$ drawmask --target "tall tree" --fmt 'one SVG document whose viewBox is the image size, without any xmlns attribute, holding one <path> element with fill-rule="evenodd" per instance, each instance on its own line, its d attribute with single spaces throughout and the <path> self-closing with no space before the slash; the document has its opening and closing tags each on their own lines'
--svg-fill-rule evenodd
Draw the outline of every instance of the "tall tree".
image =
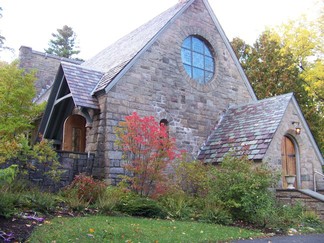
<svg viewBox="0 0 324 243">
<path fill-rule="evenodd" d="M 12 139 L 18 134 L 30 129 L 31 124 L 37 113 L 36 105 L 33 104 L 32 100 L 35 94 L 34 84 L 35 78 L 35 73 L 25 73 L 23 69 L 18 68 L 18 64 L 14 62 L 11 64 L 0 63 L 0 133 L 0 138 Z"/>
<path fill-rule="evenodd" d="M 0 35 L 0 49 L 2 49 L 4 44 L 5 38 L 4 36 Z M 2 11 L 3 11 L 1 6 L 0 9 L 0 18 L 2 18 Z"/>
<path fill-rule="evenodd" d="M 26 135 L 30 130 L 33 127 L 32 124 L 35 118 L 39 116 L 44 107 L 43 105 L 37 105 L 32 102 L 35 92 L 34 82 L 36 78 L 34 72 L 29 73 L 19 68 L 17 61 L 10 64 L 4 63 L 0 63 L 0 148 L 0 164 L 5 162 L 8 160 L 14 161 L 19 160 L 19 171 L 23 171 L 29 168 L 33 168 L 33 162 L 35 158 L 39 163 L 48 162 L 52 162 L 47 165 L 50 169 L 47 174 L 56 179 L 60 174 L 58 170 L 59 164 L 56 153 L 52 148 L 52 144 L 46 140 L 42 140 L 41 142 L 31 146 Z"/>
<path fill-rule="evenodd" d="M 318 35 L 319 32 L 314 29 L 316 26 L 310 23 L 306 24 L 305 20 L 300 20 L 283 25 L 277 30 L 274 29 L 263 32 L 252 46 L 246 44 L 243 40 L 236 38 L 232 41 L 232 45 L 246 73 L 258 98 L 265 98 L 289 92 L 293 92 L 318 143 L 323 154 L 324 152 L 324 106 L 323 97 L 324 77 L 323 54 L 321 44 L 321 39 Z"/>
<path fill-rule="evenodd" d="M 57 29 L 57 33 L 52 33 L 53 38 L 49 42 L 49 48 L 45 49 L 45 53 L 59 55 L 57 56 L 68 58 L 72 58 L 72 56 L 80 53 L 80 51 L 75 49 L 77 48 L 75 45 L 76 39 L 76 35 L 72 28 L 66 25 L 64 25 L 62 29 Z"/>
</svg>

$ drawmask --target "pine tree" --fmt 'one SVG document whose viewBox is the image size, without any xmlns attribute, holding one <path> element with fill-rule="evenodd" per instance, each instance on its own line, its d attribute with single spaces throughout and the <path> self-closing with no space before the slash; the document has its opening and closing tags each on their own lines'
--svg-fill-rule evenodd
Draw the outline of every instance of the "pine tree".
<svg viewBox="0 0 324 243">
<path fill-rule="evenodd" d="M 68 58 L 72 58 L 73 55 L 81 53 L 79 52 L 81 51 L 74 49 L 76 48 L 75 43 L 76 39 L 76 35 L 72 28 L 66 25 L 64 25 L 62 29 L 57 29 L 57 33 L 52 33 L 53 38 L 49 42 L 49 48 L 44 51 L 49 54 L 54 54 L 58 56 Z"/>
</svg>

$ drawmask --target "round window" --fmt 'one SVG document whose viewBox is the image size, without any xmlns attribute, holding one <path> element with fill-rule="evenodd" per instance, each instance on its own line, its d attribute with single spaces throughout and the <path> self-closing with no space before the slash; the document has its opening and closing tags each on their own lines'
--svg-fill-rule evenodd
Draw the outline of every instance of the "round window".
<svg viewBox="0 0 324 243">
<path fill-rule="evenodd" d="M 201 84 L 204 84 L 210 81 L 214 75 L 215 64 L 214 61 L 211 50 L 208 46 L 206 41 L 196 36 L 188 36 L 183 42 L 181 49 L 181 54 L 182 62 L 186 71 L 190 78 L 194 79 L 196 81 Z"/>
</svg>

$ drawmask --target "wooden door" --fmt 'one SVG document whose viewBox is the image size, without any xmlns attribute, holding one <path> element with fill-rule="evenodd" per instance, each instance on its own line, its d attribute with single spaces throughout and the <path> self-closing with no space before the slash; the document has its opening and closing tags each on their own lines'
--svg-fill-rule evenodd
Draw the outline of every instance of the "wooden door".
<svg viewBox="0 0 324 243">
<path fill-rule="evenodd" d="M 282 164 L 283 188 L 286 189 L 287 187 L 287 183 L 285 177 L 287 175 L 295 175 L 296 177 L 295 184 L 294 182 L 294 187 L 297 188 L 297 184 L 296 157 L 295 149 L 293 141 L 289 138 L 285 136 L 282 141 L 281 149 L 282 151 Z"/>
<path fill-rule="evenodd" d="M 64 125 L 63 142 L 63 148 L 61 148 L 65 151 L 82 152 L 86 151 L 85 150 L 85 149 L 86 127 L 85 129 L 86 122 L 85 118 L 79 115 L 72 115 L 67 118 Z"/>
</svg>

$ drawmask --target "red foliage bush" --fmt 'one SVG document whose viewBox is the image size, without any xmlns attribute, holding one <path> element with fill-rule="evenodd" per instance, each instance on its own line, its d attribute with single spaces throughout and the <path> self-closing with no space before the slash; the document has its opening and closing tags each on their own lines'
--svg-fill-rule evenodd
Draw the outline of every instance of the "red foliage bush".
<svg viewBox="0 0 324 243">
<path fill-rule="evenodd" d="M 141 117 L 135 112 L 131 115 L 126 117 L 124 122 L 121 122 L 116 130 L 117 139 L 117 145 L 123 150 L 125 161 L 124 167 L 129 174 L 123 178 L 130 183 L 131 189 L 141 196 L 149 196 L 153 197 L 164 192 L 166 187 L 167 175 L 166 171 L 171 162 L 177 157 L 177 151 L 175 145 L 175 141 L 169 137 L 168 128 L 164 124 L 160 124 L 151 116 Z"/>
<path fill-rule="evenodd" d="M 68 190 L 76 190 L 79 200 L 83 200 L 84 202 L 88 202 L 89 204 L 94 203 L 95 203 L 98 198 L 104 193 L 107 186 L 105 182 L 93 179 L 91 176 L 87 176 L 83 174 L 78 174 L 74 179 L 68 188 Z"/>
</svg>

